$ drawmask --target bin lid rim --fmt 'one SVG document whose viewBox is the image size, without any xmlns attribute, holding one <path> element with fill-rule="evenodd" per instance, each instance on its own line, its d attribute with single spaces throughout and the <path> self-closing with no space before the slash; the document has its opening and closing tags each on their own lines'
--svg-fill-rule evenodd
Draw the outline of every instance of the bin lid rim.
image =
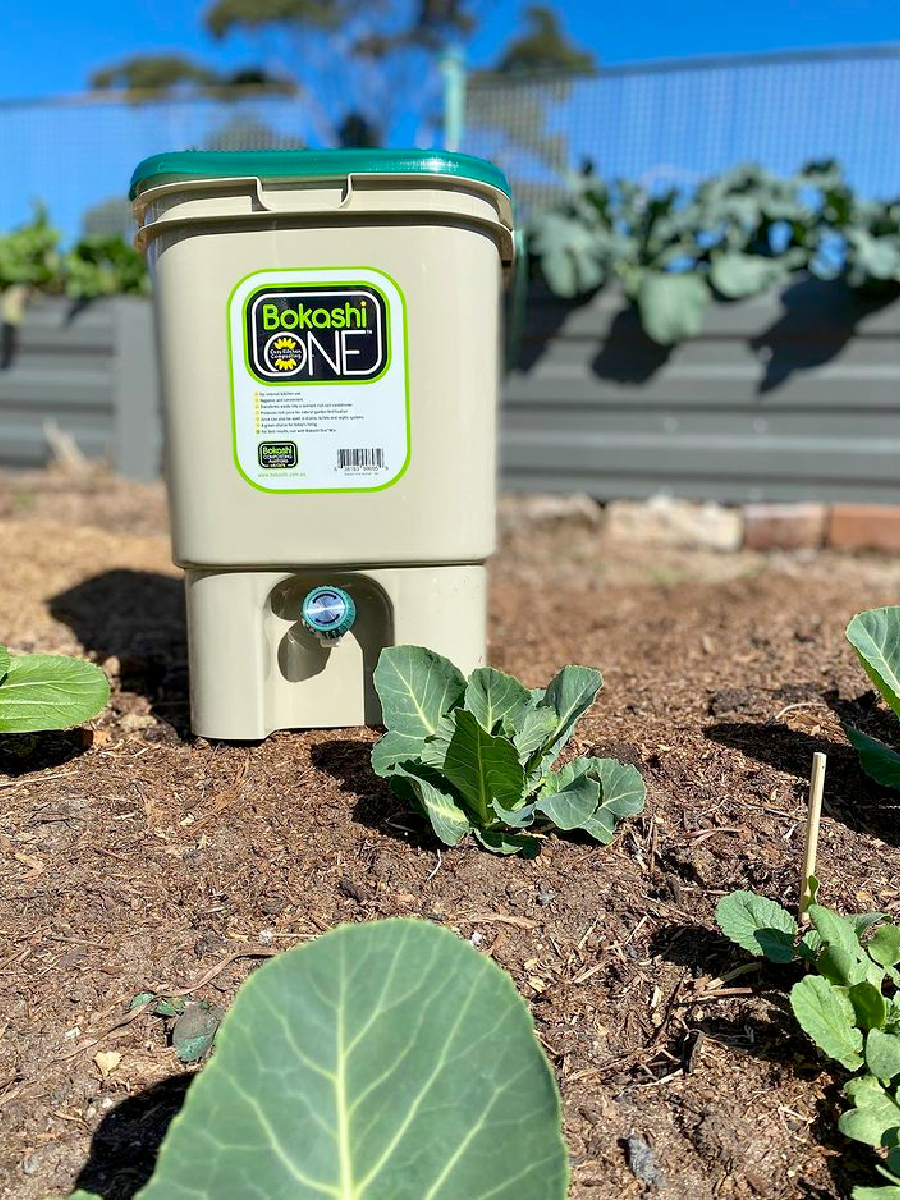
<svg viewBox="0 0 900 1200">
<path fill-rule="evenodd" d="M 151 186 L 155 182 L 208 178 L 251 177 L 274 179 L 336 178 L 359 174 L 427 176 L 441 175 L 486 184 L 510 196 L 510 186 L 503 172 L 487 160 L 474 156 L 442 150 L 398 149 L 341 149 L 285 150 L 269 149 L 224 151 L 190 150 L 156 154 L 143 159 L 135 169 L 131 179 L 129 195 L 133 201 L 142 186 Z"/>
</svg>

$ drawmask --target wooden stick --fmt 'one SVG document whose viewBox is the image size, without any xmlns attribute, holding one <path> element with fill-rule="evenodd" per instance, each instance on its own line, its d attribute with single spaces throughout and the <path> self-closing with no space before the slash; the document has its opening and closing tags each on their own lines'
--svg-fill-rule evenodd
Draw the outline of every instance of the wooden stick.
<svg viewBox="0 0 900 1200">
<path fill-rule="evenodd" d="M 810 879 L 815 873 L 818 840 L 826 766 L 826 754 L 817 751 L 813 756 L 810 784 L 805 842 L 800 883 L 800 894 L 798 912 L 801 924 L 807 923 L 806 910 L 811 900 Z"/>
</svg>

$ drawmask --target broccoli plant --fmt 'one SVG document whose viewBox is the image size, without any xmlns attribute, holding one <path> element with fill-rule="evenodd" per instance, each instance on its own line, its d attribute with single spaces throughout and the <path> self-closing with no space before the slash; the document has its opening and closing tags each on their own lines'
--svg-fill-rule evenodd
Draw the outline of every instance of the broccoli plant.
<svg viewBox="0 0 900 1200">
<path fill-rule="evenodd" d="M 109 684 L 104 672 L 91 663 L 64 656 L 40 654 L 12 655 L 0 644 L 0 733 L 29 733 L 70 728 L 96 716 L 107 703 L 109 696 Z"/>
<path fill-rule="evenodd" d="M 868 676 L 895 715 L 900 717 L 900 606 L 889 606 L 859 613 L 849 623 L 846 634 Z M 900 753 L 876 739 L 852 727 L 846 727 L 845 732 L 858 753 L 863 770 L 877 782 L 885 786 L 900 789 Z"/>
<path fill-rule="evenodd" d="M 848 1137 L 888 1152 L 879 1170 L 890 1182 L 888 1186 L 854 1188 L 853 1200 L 900 1200 L 900 971 L 900 927 L 879 912 L 846 917 L 814 902 L 807 909 L 813 928 L 801 936 L 794 918 L 778 903 L 752 893 L 738 891 L 721 899 L 715 912 L 721 932 L 750 953 L 777 963 L 803 962 L 810 970 L 790 990 L 790 1005 L 799 1024 L 821 1051 L 854 1075 L 843 1088 L 852 1106 L 839 1117 L 839 1129 Z"/>
<path fill-rule="evenodd" d="M 215 1055 L 191 1086 L 182 1112 L 173 1120 L 161 1147 L 154 1174 L 135 1200 L 317 1200 L 328 1196 L 338 1200 L 500 1200 L 565 1200 L 569 1176 L 556 1081 L 534 1033 L 530 1013 L 506 973 L 454 934 L 422 920 L 389 920 L 342 927 L 270 960 L 246 981 L 218 1030 Z M 82 1191 L 71 1200 L 99 1200 Z"/>
<path fill-rule="evenodd" d="M 439 840 L 453 847 L 471 832 L 486 849 L 502 854 L 537 854 L 544 829 L 583 830 L 599 842 L 610 843 L 619 818 L 642 811 L 645 785 L 638 769 L 610 758 L 580 757 L 553 771 L 553 764 L 603 684 L 599 671 L 579 666 L 565 666 L 545 689 L 529 690 L 513 677 L 494 668 L 477 668 L 467 680 L 449 660 L 420 646 L 400 646 L 383 649 L 374 676 L 387 732 L 372 750 L 373 770 L 387 780 L 397 795 L 416 806 L 426 816 Z"/>
</svg>

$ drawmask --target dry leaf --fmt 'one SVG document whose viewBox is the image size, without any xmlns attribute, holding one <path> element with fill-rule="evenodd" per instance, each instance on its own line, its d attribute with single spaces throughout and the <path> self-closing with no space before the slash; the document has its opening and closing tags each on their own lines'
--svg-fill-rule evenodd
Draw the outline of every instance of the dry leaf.
<svg viewBox="0 0 900 1200">
<path fill-rule="evenodd" d="M 95 1057 L 95 1061 L 100 1073 L 101 1079 L 106 1080 L 110 1075 L 118 1066 L 122 1059 L 122 1054 L 114 1051 L 98 1052 Z"/>
</svg>

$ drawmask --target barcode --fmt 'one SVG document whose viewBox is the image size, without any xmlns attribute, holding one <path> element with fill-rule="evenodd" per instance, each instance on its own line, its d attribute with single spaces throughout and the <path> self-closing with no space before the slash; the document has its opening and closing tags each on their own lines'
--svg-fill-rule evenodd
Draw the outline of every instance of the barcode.
<svg viewBox="0 0 900 1200">
<path fill-rule="evenodd" d="M 339 470 L 356 469 L 382 469 L 385 465 L 384 448 L 354 448 L 350 449 L 337 449 L 337 466 Z"/>
</svg>

